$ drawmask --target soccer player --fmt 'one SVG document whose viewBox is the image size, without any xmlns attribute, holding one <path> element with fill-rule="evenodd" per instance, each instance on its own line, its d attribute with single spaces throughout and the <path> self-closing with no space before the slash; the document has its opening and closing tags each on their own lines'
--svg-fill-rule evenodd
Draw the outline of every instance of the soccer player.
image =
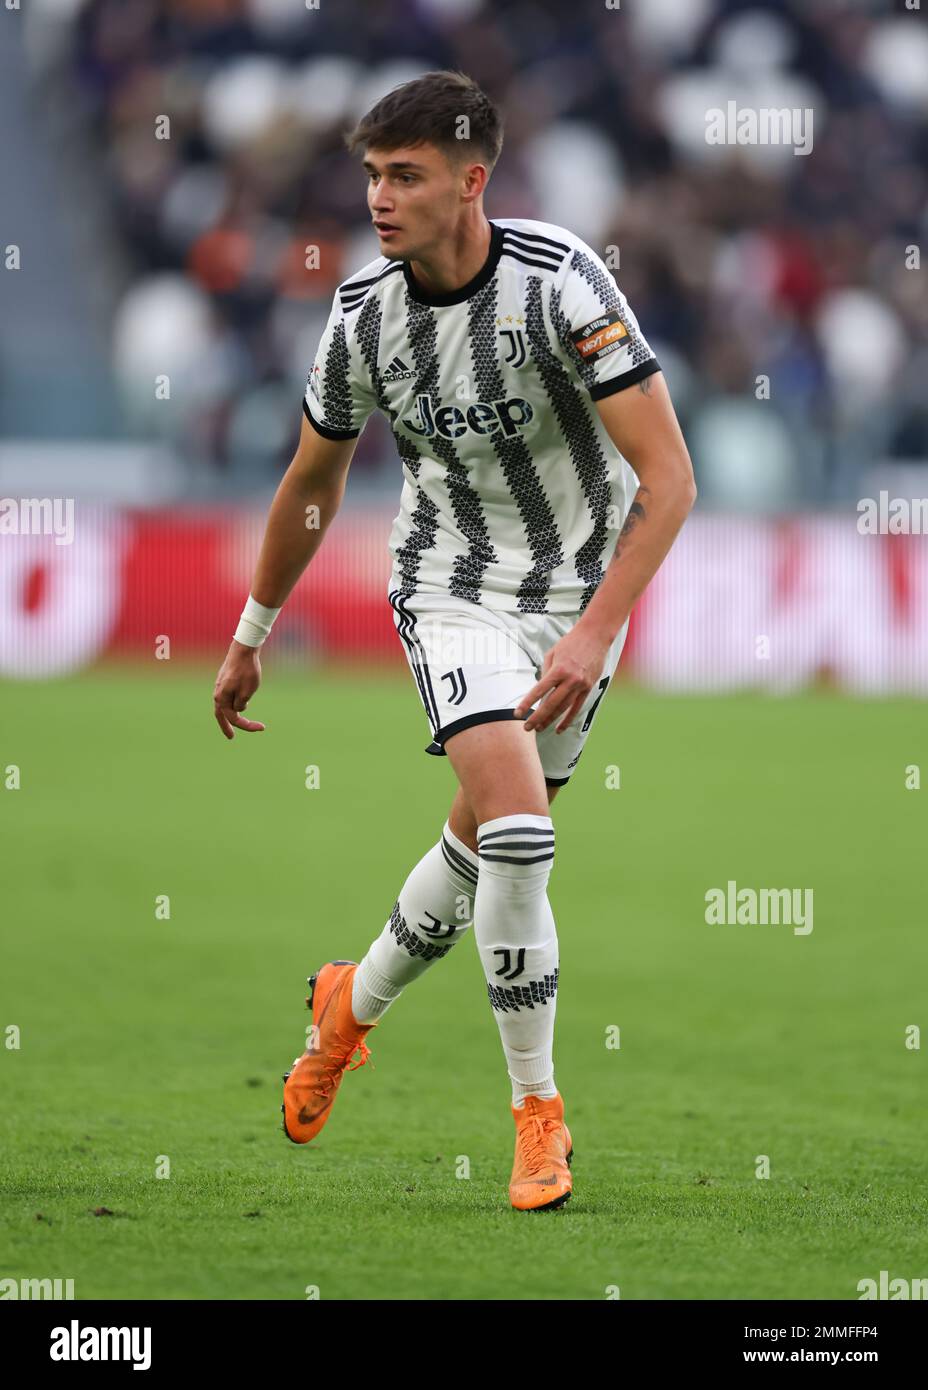
<svg viewBox="0 0 928 1390">
<path fill-rule="evenodd" d="M 358 434 L 375 408 L 389 419 L 404 473 L 400 507 L 390 535 L 392 615 L 432 731 L 426 753 L 448 757 L 460 784 L 438 840 L 406 877 L 387 922 L 360 963 L 332 960 L 311 976 L 311 1043 L 284 1079 L 284 1129 L 294 1143 L 310 1142 L 326 1123 L 343 1076 L 370 1056 L 365 1038 L 405 987 L 439 964 L 472 926 L 511 1081 L 516 1140 L 509 1199 L 516 1209 L 552 1209 L 569 1200 L 572 1144 L 552 1066 L 559 942 L 546 890 L 556 848 L 550 803 L 573 773 L 622 651 L 632 607 L 668 552 L 696 497 L 692 468 L 658 363 L 617 285 L 596 252 L 566 228 L 527 219 L 486 219 L 482 196 L 503 144 L 499 112 L 477 85 L 461 72 L 433 72 L 394 89 L 348 135 L 349 150 L 363 154 L 368 204 L 383 254 L 340 284 L 306 387 L 299 447 L 273 501 L 249 597 L 214 689 L 215 715 L 225 736 L 265 727 L 243 715 L 260 682 L 259 647 L 340 506 Z M 319 528 L 306 529 L 307 505 L 319 505 Z"/>
</svg>

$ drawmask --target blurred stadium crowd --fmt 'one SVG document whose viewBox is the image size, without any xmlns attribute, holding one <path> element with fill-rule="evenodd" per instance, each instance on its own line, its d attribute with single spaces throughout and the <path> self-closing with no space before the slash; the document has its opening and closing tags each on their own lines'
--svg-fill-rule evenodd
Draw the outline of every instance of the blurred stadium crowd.
<svg viewBox="0 0 928 1390">
<path fill-rule="evenodd" d="M 486 199 L 487 215 L 537 218 L 569 226 L 603 255 L 617 247 L 617 277 L 666 371 L 696 464 L 702 503 L 760 509 L 846 502 L 875 460 L 928 461 L 928 288 L 911 252 L 928 237 L 928 16 L 890 3 L 797 0 L 744 4 L 729 0 L 623 0 L 620 6 L 543 0 L 320 0 L 316 9 L 292 0 L 33 0 L 29 52 L 34 90 L 65 97 L 122 254 L 108 258 L 112 360 L 127 428 L 135 435 L 162 433 L 209 492 L 264 491 L 281 474 L 299 427 L 301 393 L 336 284 L 378 253 L 368 219 L 363 174 L 343 150 L 342 131 L 387 89 L 432 67 L 459 67 L 476 77 L 505 111 L 507 139 Z M 707 144 L 706 110 L 737 106 L 813 109 L 815 143 L 807 156 L 783 146 Z M 398 469 L 388 431 L 376 415 L 363 435 L 352 473 L 395 488 Z M 153 379 L 166 372 L 172 381 L 171 408 L 153 397 Z M 306 246 L 319 246 L 319 268 L 306 269 Z M 170 118 L 169 139 L 155 136 L 164 115 Z"/>
</svg>

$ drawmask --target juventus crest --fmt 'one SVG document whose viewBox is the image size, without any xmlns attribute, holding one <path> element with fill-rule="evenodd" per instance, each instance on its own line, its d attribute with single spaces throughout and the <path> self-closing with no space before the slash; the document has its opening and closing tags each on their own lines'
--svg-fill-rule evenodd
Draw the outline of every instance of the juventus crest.
<svg viewBox="0 0 928 1390">
<path fill-rule="evenodd" d="M 505 364 L 514 368 L 518 368 L 525 364 L 527 356 L 523 329 L 500 329 L 500 335 L 506 346 Z"/>
</svg>

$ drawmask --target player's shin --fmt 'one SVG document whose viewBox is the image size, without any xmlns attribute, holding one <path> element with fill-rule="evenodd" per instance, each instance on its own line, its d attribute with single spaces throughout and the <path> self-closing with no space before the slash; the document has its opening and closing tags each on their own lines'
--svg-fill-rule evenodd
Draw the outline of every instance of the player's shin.
<svg viewBox="0 0 928 1390">
<path fill-rule="evenodd" d="M 554 831 L 552 818 L 528 813 L 495 818 L 478 826 L 479 879 L 475 903 L 475 935 L 512 1082 L 513 1106 L 522 1106 L 526 1095 L 554 1098 L 553 1041 L 558 965 L 558 945 L 554 918 L 546 892 L 554 855 Z"/>
<path fill-rule="evenodd" d="M 478 856 L 454 835 L 446 821 L 440 841 L 414 867 L 403 886 L 389 920 L 355 971 L 351 1010 L 359 1023 L 371 1023 L 379 1019 L 408 983 L 416 979 L 447 954 L 472 924 L 474 897 L 478 879 Z"/>
</svg>

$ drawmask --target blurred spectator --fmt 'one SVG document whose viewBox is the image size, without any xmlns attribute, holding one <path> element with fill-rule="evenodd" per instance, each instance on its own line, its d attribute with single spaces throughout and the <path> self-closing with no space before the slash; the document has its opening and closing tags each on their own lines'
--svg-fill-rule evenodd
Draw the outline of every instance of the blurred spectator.
<svg viewBox="0 0 928 1390">
<path fill-rule="evenodd" d="M 34 0 L 36 32 L 56 11 L 59 41 L 44 48 L 51 77 L 75 83 L 78 111 L 99 152 L 99 171 L 132 264 L 113 328 L 114 359 L 131 419 L 144 430 L 173 432 L 185 456 L 216 473 L 268 485 L 286 461 L 299 425 L 300 394 L 336 284 L 377 254 L 359 169 L 343 150 L 341 131 L 389 88 L 432 67 L 462 67 L 482 82 L 507 116 L 506 146 L 487 195 L 487 215 L 536 217 L 571 227 L 600 253 L 618 248 L 617 276 L 670 378 L 701 480 L 713 502 L 769 507 L 850 496 L 857 478 L 880 453 L 928 460 L 928 420 L 923 389 L 928 313 L 925 272 L 907 266 L 907 253 L 928 231 L 928 33 L 918 12 L 891 14 L 880 4 L 790 0 L 658 0 L 612 9 L 539 0 L 325 0 L 313 11 L 292 0 L 133 0 Z M 812 109 L 813 149 L 803 156 L 780 144 L 707 144 L 706 111 L 739 106 Z M 372 422 L 359 447 L 356 470 L 396 469 L 387 432 Z M 160 412 L 150 384 L 157 374 L 169 374 L 175 410 Z M 155 139 L 156 121 L 170 117 L 170 139 Z"/>
</svg>

